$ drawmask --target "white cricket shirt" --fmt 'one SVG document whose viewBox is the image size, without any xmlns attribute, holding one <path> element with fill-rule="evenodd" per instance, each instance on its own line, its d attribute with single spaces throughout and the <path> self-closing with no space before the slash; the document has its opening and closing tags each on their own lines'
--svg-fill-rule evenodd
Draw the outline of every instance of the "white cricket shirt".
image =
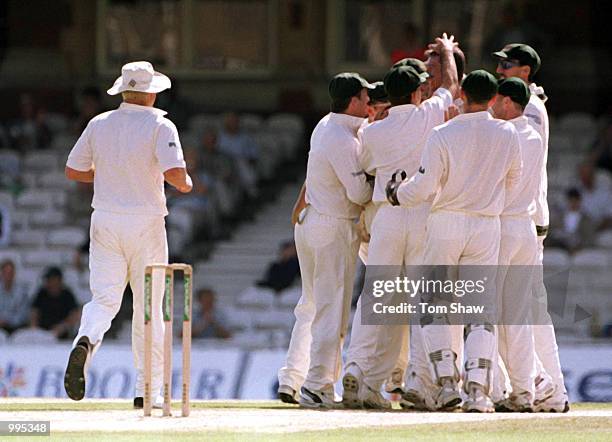
<svg viewBox="0 0 612 442">
<path fill-rule="evenodd" d="M 549 138 L 549 121 L 547 111 L 544 102 L 538 95 L 544 93 L 543 89 L 532 82 L 529 86 L 531 94 L 530 100 L 525 109 L 524 114 L 528 119 L 530 124 L 539 134 L 543 141 L 545 150 L 540 177 L 541 183 L 539 193 L 536 202 L 536 211 L 534 215 L 534 220 L 537 226 L 549 226 L 549 210 L 547 200 L 547 190 L 548 186 L 547 171 L 548 144 Z"/>
<path fill-rule="evenodd" d="M 511 191 L 507 192 L 506 197 L 505 207 L 503 211 L 503 215 L 508 216 L 533 216 L 536 211 L 536 200 L 540 192 L 542 164 L 545 150 L 542 139 L 535 129 L 529 123 L 527 117 L 521 116 L 510 120 L 518 132 L 523 168 L 519 184 Z"/>
<path fill-rule="evenodd" d="M 418 106 L 411 104 L 390 107 L 388 116 L 363 128 L 360 134 L 361 149 L 368 153 L 368 157 L 362 156 L 362 160 L 368 160 L 362 164 L 364 171 L 376 176 L 373 197 L 374 202 L 387 202 L 385 188 L 392 175 L 396 170 L 401 169 L 405 171 L 408 177 L 414 176 L 418 171 L 423 150 L 430 132 L 434 127 L 444 123 L 444 112 L 454 102 L 451 93 L 446 89 L 438 88 L 432 97 L 424 101 Z"/>
<path fill-rule="evenodd" d="M 319 122 L 312 133 L 307 167 L 306 182 L 306 201 L 319 213 L 333 217 L 350 219 L 359 217 L 360 211 L 360 205 L 364 205 L 371 199 L 372 191 L 371 186 L 366 182 L 364 173 L 357 160 L 357 151 L 358 147 L 357 132 L 363 122 L 363 118 L 354 117 L 346 114 L 330 113 Z"/>
<path fill-rule="evenodd" d="M 433 129 L 424 150 L 420 168 L 417 174 L 399 187 L 397 197 L 402 206 L 413 206 L 435 195 L 430 212 L 441 210 L 465 212 L 485 216 L 497 216 L 501 214 L 504 207 L 506 192 L 512 192 L 519 182 L 522 167 L 518 133 L 511 123 L 493 118 L 487 111 L 461 114 L 444 124 Z"/>
<path fill-rule="evenodd" d="M 98 115 L 91 120 L 70 153 L 66 165 L 71 168 L 80 171 L 87 171 L 95 166 L 93 209 L 128 214 L 167 215 L 163 172 L 173 168 L 186 168 L 176 126 L 164 116 L 166 112 L 155 108 L 122 102 L 118 109 Z"/>
</svg>

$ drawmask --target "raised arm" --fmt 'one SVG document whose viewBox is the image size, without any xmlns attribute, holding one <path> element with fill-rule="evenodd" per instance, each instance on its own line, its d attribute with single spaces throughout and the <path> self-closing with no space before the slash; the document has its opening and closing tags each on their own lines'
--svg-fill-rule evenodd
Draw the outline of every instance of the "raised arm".
<svg viewBox="0 0 612 442">
<path fill-rule="evenodd" d="M 457 69 L 453 54 L 453 49 L 457 44 L 454 40 L 454 36 L 451 35 L 449 39 L 445 32 L 442 37 L 436 38 L 436 52 L 440 53 L 441 75 L 441 87 L 442 87 L 450 91 L 453 96 L 456 96 L 459 90 L 459 80 L 457 77 Z"/>
</svg>

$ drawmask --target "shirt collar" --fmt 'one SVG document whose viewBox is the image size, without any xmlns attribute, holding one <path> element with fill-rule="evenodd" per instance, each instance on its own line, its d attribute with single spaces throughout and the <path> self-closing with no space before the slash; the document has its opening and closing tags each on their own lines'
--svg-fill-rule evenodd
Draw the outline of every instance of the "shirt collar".
<svg viewBox="0 0 612 442">
<path fill-rule="evenodd" d="M 453 120 L 488 120 L 493 118 L 489 112 L 487 111 L 478 111 L 480 112 L 476 112 L 466 113 L 460 114 L 453 118 Z"/>
<path fill-rule="evenodd" d="M 329 120 L 337 124 L 348 128 L 355 132 L 360 128 L 363 123 L 364 118 L 352 116 L 350 115 L 338 113 L 330 113 Z"/>
<path fill-rule="evenodd" d="M 413 104 L 402 104 L 404 105 L 399 105 L 390 107 L 388 111 L 390 113 L 388 114 L 399 113 L 403 113 L 408 112 L 413 110 L 417 107 Z"/>
<path fill-rule="evenodd" d="M 520 116 L 513 119 L 509 120 L 517 129 L 522 129 L 528 125 L 528 118 L 523 115 Z"/>
<path fill-rule="evenodd" d="M 163 116 L 167 114 L 167 112 L 157 108 L 146 106 L 139 105 L 131 103 L 123 102 L 119 105 L 119 109 L 130 110 L 145 111 L 153 113 L 158 115 Z"/>
</svg>

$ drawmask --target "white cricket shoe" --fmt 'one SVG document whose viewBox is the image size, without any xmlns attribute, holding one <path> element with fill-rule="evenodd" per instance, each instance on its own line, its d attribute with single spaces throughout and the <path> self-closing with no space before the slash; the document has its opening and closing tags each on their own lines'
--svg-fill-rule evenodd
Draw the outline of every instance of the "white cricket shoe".
<svg viewBox="0 0 612 442">
<path fill-rule="evenodd" d="M 342 408 L 342 402 L 337 402 L 335 399 L 335 394 L 333 386 L 330 386 L 322 390 L 309 389 L 305 387 L 301 387 L 299 403 L 300 407 L 314 409 L 335 409 Z"/>
<path fill-rule="evenodd" d="M 404 380 L 404 372 L 401 368 L 397 368 L 392 371 L 390 378 L 385 381 L 384 389 L 387 393 L 392 394 L 403 394 L 405 385 Z"/>
<path fill-rule="evenodd" d="M 361 382 L 361 385 L 359 391 L 359 398 L 362 403 L 364 408 L 369 409 L 377 409 L 390 410 L 392 407 L 391 402 L 382 395 L 380 391 L 377 391 L 369 387 L 365 382 Z"/>
<path fill-rule="evenodd" d="M 454 379 L 450 378 L 443 379 L 442 385 L 435 400 L 436 410 L 441 411 L 447 411 L 452 410 L 456 408 L 461 404 L 462 400 L 461 395 L 457 383 Z"/>
<path fill-rule="evenodd" d="M 552 396 L 543 401 L 541 401 L 536 404 L 534 403 L 533 411 L 538 412 L 561 413 L 567 413 L 570 409 L 569 400 L 566 392 L 562 392 L 560 393 L 556 393 Z"/>
<path fill-rule="evenodd" d="M 495 411 L 493 402 L 491 400 L 485 392 L 483 387 L 477 384 L 474 384 L 470 386 L 467 398 L 463 405 L 463 410 L 466 412 L 473 412 L 490 413 Z"/>
<path fill-rule="evenodd" d="M 284 384 L 280 385 L 277 391 L 278 395 L 278 399 L 285 403 L 292 404 L 299 404 L 299 396 L 296 390 L 289 386 Z"/>
<path fill-rule="evenodd" d="M 355 364 L 351 364 L 346 368 L 346 372 L 342 380 L 343 390 L 342 402 L 345 408 L 352 409 L 359 409 L 363 408 L 363 404 L 359 397 L 359 391 L 361 383 L 362 373 L 358 366 Z"/>
<path fill-rule="evenodd" d="M 534 406 L 547 400 L 553 397 L 556 391 L 555 385 L 549 375 L 544 372 L 536 377 L 535 382 L 535 391 Z"/>
<path fill-rule="evenodd" d="M 520 392 L 517 394 L 511 394 L 510 397 L 506 398 L 499 402 L 495 403 L 495 412 L 533 412 L 533 404 L 531 400 L 531 394 L 528 392 Z"/>
</svg>

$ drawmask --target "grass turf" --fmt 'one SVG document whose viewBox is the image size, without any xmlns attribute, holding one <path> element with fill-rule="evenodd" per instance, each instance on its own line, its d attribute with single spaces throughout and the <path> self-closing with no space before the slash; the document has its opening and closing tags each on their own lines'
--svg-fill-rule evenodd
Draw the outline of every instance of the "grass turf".
<svg viewBox="0 0 612 442">
<path fill-rule="evenodd" d="M 535 440 L 560 442 L 580 440 L 597 441 L 612 441 L 612 418 L 606 417 L 574 416 L 570 415 L 557 416 L 553 419 L 529 419 L 439 424 L 419 424 L 394 427 L 380 427 L 308 431 L 286 434 L 254 433 L 235 432 L 224 430 L 213 431 L 207 430 L 188 432 L 179 432 L 143 433 L 132 431 L 110 433 L 96 432 L 56 432 L 52 430 L 51 439 L 61 441 L 80 441 L 92 438 L 96 441 L 133 441 L 156 440 L 177 442 L 202 440 L 211 441 L 284 441 L 289 437 L 293 441 L 309 441 L 320 439 L 327 441 L 361 441 L 426 440 L 471 441 L 478 440 L 515 441 Z M 8 399 L 0 399 L 0 412 L 49 411 L 131 410 L 131 403 L 96 401 L 74 402 L 12 402 Z M 224 401 L 193 402 L 192 409 L 218 409 L 222 410 L 241 409 L 296 409 L 276 401 L 251 402 L 245 401 Z M 572 404 L 572 410 L 612 410 L 612 404 L 590 403 Z M 30 436 L 28 440 L 41 440 Z M 18 437 L 10 440 L 25 440 Z"/>
</svg>

